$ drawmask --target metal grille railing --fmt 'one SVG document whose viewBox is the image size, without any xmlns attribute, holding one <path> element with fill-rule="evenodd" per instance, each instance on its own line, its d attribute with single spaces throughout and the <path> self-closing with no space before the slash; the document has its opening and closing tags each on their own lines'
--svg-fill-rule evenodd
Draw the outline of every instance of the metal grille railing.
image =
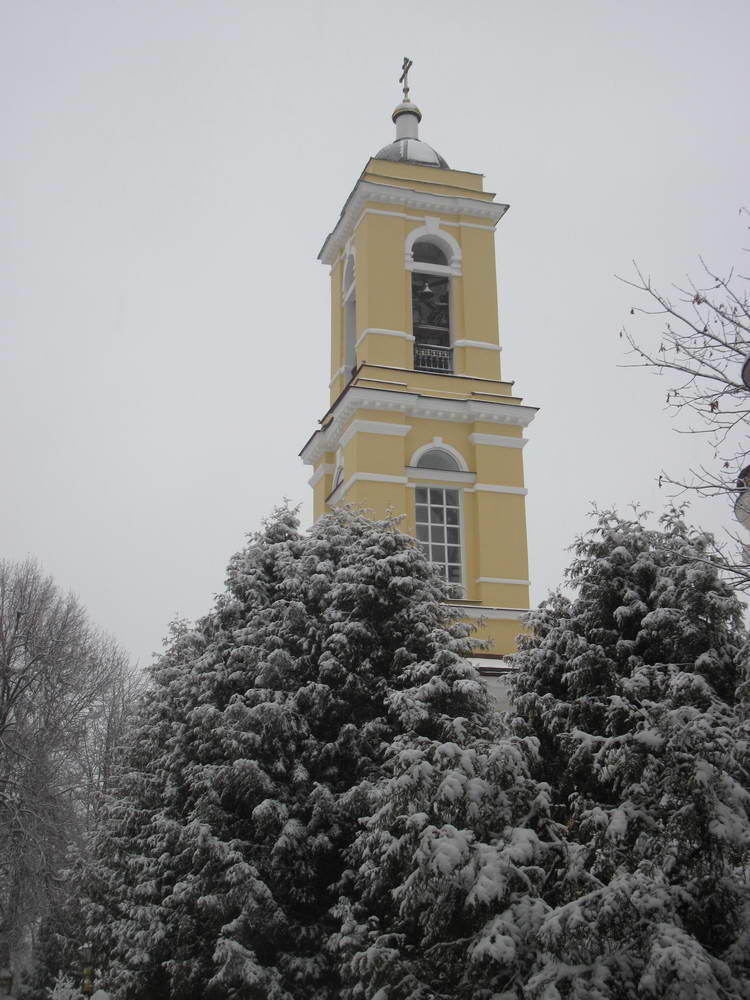
<svg viewBox="0 0 750 1000">
<path fill-rule="evenodd" d="M 453 372 L 453 351 L 451 347 L 430 346 L 414 343 L 414 369 L 424 371 Z"/>
</svg>

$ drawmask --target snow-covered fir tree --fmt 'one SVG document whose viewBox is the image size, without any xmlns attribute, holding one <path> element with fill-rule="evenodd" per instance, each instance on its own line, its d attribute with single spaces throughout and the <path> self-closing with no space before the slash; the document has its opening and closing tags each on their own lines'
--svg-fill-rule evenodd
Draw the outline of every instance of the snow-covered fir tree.
<svg viewBox="0 0 750 1000">
<path fill-rule="evenodd" d="M 537 740 L 463 735 L 458 743 L 405 736 L 398 739 L 389 753 L 389 777 L 382 782 L 374 801 L 378 807 L 350 852 L 352 867 L 343 880 L 348 892 L 341 902 L 342 931 L 332 941 L 344 964 L 342 1000 L 491 1000 L 516 998 L 534 965 L 537 934 L 550 907 L 542 900 L 545 878 L 561 859 L 563 846 L 555 826 L 549 819 L 548 788 L 531 778 Z"/>
<path fill-rule="evenodd" d="M 546 898 L 554 907 L 539 926 L 539 960 L 523 995 L 532 999 L 719 1000 L 750 997 L 750 837 L 749 752 L 742 692 L 747 651 L 740 604 L 709 562 L 709 538 L 687 528 L 678 511 L 663 517 L 660 529 L 649 530 L 642 518 L 626 520 L 611 512 L 599 514 L 595 529 L 578 541 L 567 580 L 576 592 L 571 599 L 557 592 L 531 616 L 531 630 L 516 661 L 515 709 L 540 741 L 542 772 L 553 788 L 553 813 L 567 828 L 568 858 Z"/>
<path fill-rule="evenodd" d="M 98 836 L 96 869 L 89 877 L 88 921 L 100 959 L 108 961 L 107 980 L 119 997 L 230 998 L 273 1000 L 331 1000 L 340 996 L 339 951 L 328 944 L 339 925 L 335 912 L 349 851 L 382 783 L 386 756 L 400 760 L 396 741 L 402 737 L 437 768 L 446 768 L 467 741 L 483 734 L 485 746 L 472 748 L 456 766 L 476 774 L 453 811 L 470 816 L 485 798 L 508 830 L 536 809 L 527 779 L 514 806 L 513 782 L 526 766 L 522 748 L 497 752 L 489 744 L 495 716 L 485 689 L 465 657 L 470 650 L 466 628 L 449 617 L 446 589 L 410 538 L 392 522 L 374 522 L 348 510 L 323 517 L 307 536 L 299 533 L 295 513 L 281 509 L 229 564 L 226 590 L 211 613 L 193 627 L 179 626 L 152 672 L 152 686 L 143 703 L 132 749 Z M 517 878 L 532 878 L 533 838 L 525 837 L 516 844 Z M 481 884 L 482 859 L 471 849 L 484 911 L 493 904 Z"/>
</svg>

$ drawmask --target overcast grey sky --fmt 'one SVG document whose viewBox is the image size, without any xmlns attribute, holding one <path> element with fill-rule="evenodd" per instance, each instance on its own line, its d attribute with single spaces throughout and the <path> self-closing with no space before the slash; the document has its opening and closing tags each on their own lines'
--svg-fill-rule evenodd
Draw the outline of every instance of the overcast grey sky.
<svg viewBox="0 0 750 1000">
<path fill-rule="evenodd" d="M 622 2 L 604 0 L 333 3 L 166 0 L 2 0 L 1 11 L 0 350 L 0 556 L 36 556 L 141 663 L 148 663 L 173 615 L 199 616 L 222 585 L 227 558 L 283 496 L 302 502 L 305 522 L 312 518 L 308 474 L 296 455 L 328 404 L 328 275 L 316 254 L 369 155 L 390 140 L 401 57 L 413 58 L 412 95 L 423 111 L 422 135 L 456 168 L 483 172 L 489 189 L 511 205 L 497 236 L 504 374 L 529 403 L 542 406 L 526 450 L 531 574 L 535 601 L 558 581 L 591 502 L 663 506 L 655 480 L 662 465 L 677 471 L 700 459 L 700 442 L 676 434 L 663 406 L 666 384 L 642 372 L 617 367 L 626 360 L 618 333 L 634 297 L 613 275 L 628 274 L 634 257 L 663 284 L 694 270 L 700 252 L 719 269 L 739 259 L 745 236 L 737 210 L 750 202 L 747 43 L 750 15 L 747 0 Z M 693 519 L 717 530 L 732 524 L 728 509 L 695 505 Z"/>
</svg>

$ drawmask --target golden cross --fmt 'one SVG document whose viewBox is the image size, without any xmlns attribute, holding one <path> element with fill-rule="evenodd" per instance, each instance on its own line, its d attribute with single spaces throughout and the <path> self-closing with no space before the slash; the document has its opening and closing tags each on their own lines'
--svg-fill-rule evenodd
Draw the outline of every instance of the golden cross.
<svg viewBox="0 0 750 1000">
<path fill-rule="evenodd" d="M 413 63 L 408 57 L 404 57 L 402 67 L 402 73 L 398 82 L 403 84 L 403 97 L 404 101 L 409 101 L 409 96 L 408 73 L 411 68 Z"/>
</svg>

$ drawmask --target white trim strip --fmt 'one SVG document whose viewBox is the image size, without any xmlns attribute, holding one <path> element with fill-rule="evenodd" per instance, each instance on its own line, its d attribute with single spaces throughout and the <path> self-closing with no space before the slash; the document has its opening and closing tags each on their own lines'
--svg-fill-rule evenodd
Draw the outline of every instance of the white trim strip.
<svg viewBox="0 0 750 1000">
<path fill-rule="evenodd" d="M 483 618 L 489 620 L 504 620 L 523 621 L 529 613 L 529 609 L 518 609 L 487 607 L 479 606 L 447 605 L 453 611 L 458 611 L 462 612 L 464 617 L 469 618 Z"/>
<path fill-rule="evenodd" d="M 410 479 L 429 480 L 436 483 L 450 482 L 451 483 L 474 483 L 476 479 L 475 473 L 446 470 L 434 470 L 423 468 L 408 466 L 406 470 Z"/>
<path fill-rule="evenodd" d="M 346 446 L 353 437 L 359 433 L 365 433 L 392 436 L 404 437 L 412 430 L 411 425 L 386 423 L 384 422 L 364 420 L 353 420 L 342 434 L 340 440 L 340 446 Z"/>
<path fill-rule="evenodd" d="M 343 374 L 347 371 L 347 366 L 344 365 L 337 370 L 334 374 L 329 383 L 329 388 L 332 388 L 337 379 Z"/>
<path fill-rule="evenodd" d="M 308 480 L 308 483 L 313 489 L 322 478 L 327 474 L 333 474 L 335 468 L 333 465 L 323 462 Z"/>
<path fill-rule="evenodd" d="M 454 347 L 469 347 L 483 349 L 497 352 L 501 352 L 502 348 L 498 345 L 479 341 L 462 339 L 454 341 Z"/>
<path fill-rule="evenodd" d="M 381 483 L 391 483 L 407 485 L 406 477 L 374 473 L 361 472 L 353 474 L 345 483 L 340 485 L 336 490 L 332 492 L 328 498 L 329 503 L 338 503 L 358 481 L 374 482 Z"/>
<path fill-rule="evenodd" d="M 490 484 L 476 483 L 472 489 L 468 489 L 467 492 L 490 492 L 526 496 L 529 491 L 525 488 Z"/>
<path fill-rule="evenodd" d="M 401 331 L 379 328 L 366 328 L 355 344 L 355 350 L 358 349 L 368 334 L 373 334 L 391 336 L 401 338 L 411 342 L 415 340 L 414 336 Z"/>
<path fill-rule="evenodd" d="M 381 209 L 366 208 L 361 214 L 360 218 L 355 227 L 355 232 L 366 215 L 374 215 L 391 216 L 404 219 L 409 221 L 426 223 L 429 216 L 411 215 L 406 213 Z M 496 226 L 478 223 L 472 223 L 461 221 L 456 222 L 440 219 L 440 227 L 465 228 L 472 228 L 494 232 Z"/>
<path fill-rule="evenodd" d="M 480 577 L 482 578 L 477 578 L 476 583 L 480 584 L 483 583 L 525 586 L 530 586 L 530 581 L 528 580 L 515 579 L 511 578 L 496 578 Z"/>
<path fill-rule="evenodd" d="M 505 659 L 490 657 L 484 657 L 478 655 L 464 658 L 469 663 L 480 671 L 484 669 L 490 670 L 493 674 L 512 673 L 516 673 L 516 668 Z"/>
<path fill-rule="evenodd" d="M 529 439 L 523 438 L 518 438 L 501 435 L 495 435 L 483 433 L 471 433 L 469 437 L 470 442 L 475 445 L 487 445 L 492 446 L 522 449 L 527 443 Z"/>
</svg>

